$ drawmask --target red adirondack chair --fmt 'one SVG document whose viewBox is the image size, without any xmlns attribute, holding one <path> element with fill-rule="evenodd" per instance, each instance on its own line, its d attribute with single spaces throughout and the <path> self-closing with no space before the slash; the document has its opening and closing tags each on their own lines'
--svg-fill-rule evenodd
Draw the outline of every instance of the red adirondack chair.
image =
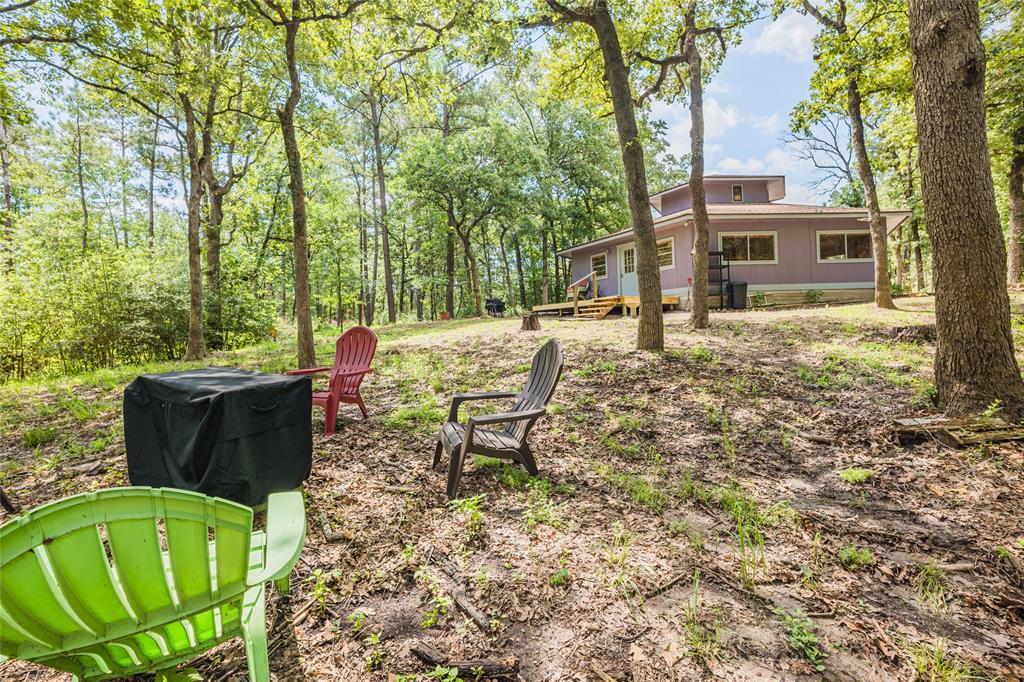
<svg viewBox="0 0 1024 682">
<path fill-rule="evenodd" d="M 335 431 L 337 412 L 341 403 L 357 404 L 365 419 L 368 414 L 359 389 L 364 376 L 373 371 L 370 366 L 377 344 L 377 337 L 373 331 L 363 325 L 351 328 L 339 337 L 336 344 L 336 351 L 333 366 L 288 371 L 288 375 L 302 375 L 329 372 L 329 381 L 327 391 L 313 391 L 313 404 L 324 408 L 325 416 L 325 435 L 332 435 Z"/>
</svg>

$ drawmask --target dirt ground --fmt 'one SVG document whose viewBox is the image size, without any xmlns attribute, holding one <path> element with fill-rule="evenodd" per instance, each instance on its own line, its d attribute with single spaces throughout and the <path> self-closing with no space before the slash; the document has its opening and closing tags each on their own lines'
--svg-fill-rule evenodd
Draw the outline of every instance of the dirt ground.
<svg viewBox="0 0 1024 682">
<path fill-rule="evenodd" d="M 1024 679 L 1024 448 L 1018 444 L 952 449 L 933 440 L 902 448 L 893 433 L 892 418 L 933 413 L 932 342 L 894 333 L 894 328 L 932 323 L 931 299 L 899 299 L 900 312 L 881 312 L 865 306 L 713 314 L 711 329 L 694 333 L 684 312 L 666 316 L 666 353 L 634 351 L 636 320 L 574 321 L 542 318 L 542 332 L 519 332 L 519 319 L 409 326 L 384 336 L 364 392 L 372 416 L 364 422 L 352 406 L 343 406 L 337 435 L 325 438 L 321 411 L 314 410 L 314 471 L 306 485 L 308 537 L 289 598 L 269 597 L 270 665 L 278 680 L 455 680 L 455 672 L 426 665 L 411 650 L 426 642 L 452 660 L 516 658 L 520 680 L 913 680 Z M 0 387 L 0 483 L 25 507 L 94 488 L 127 484 L 119 392 L 134 374 L 127 370 L 96 373 L 76 380 Z M 564 343 L 566 366 L 549 412 L 530 435 L 542 474 L 535 480 L 516 467 L 485 459 L 467 465 L 458 505 L 446 505 L 444 467 L 430 468 L 437 430 L 455 391 L 521 388 L 534 350 L 551 335 Z M 241 642 L 231 642 L 192 663 L 204 680 L 245 680 L 246 668 Z M 209 362 L 275 370 L 289 367 L 290 345 L 214 357 Z M 14 682 L 68 679 L 23 662 L 0 663 L 0 679 Z M 1018 351 L 1024 343 L 1024 306 L 1018 296 L 1013 317 Z M 479 612 L 476 623 L 455 601 Z M 318 348 L 327 358 L 329 337 Z"/>
</svg>

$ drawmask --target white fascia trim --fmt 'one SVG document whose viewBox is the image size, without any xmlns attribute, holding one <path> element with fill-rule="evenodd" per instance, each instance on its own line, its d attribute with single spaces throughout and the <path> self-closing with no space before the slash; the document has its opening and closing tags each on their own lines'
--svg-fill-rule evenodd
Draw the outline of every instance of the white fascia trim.
<svg viewBox="0 0 1024 682">
<path fill-rule="evenodd" d="M 748 291 L 799 291 L 812 289 L 825 290 L 850 289 L 874 289 L 874 282 L 817 282 L 815 283 L 771 284 L 756 284 L 748 283 Z"/>
</svg>

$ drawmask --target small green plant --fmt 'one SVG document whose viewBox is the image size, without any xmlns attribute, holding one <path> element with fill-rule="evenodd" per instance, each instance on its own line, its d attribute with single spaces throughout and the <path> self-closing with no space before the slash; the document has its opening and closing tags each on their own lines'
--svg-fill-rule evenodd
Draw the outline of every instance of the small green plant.
<svg viewBox="0 0 1024 682">
<path fill-rule="evenodd" d="M 592 363 L 582 367 L 575 372 L 579 378 L 586 378 L 598 374 L 608 374 L 617 372 L 617 365 L 612 361 L 605 361 L 598 363 Z"/>
<path fill-rule="evenodd" d="M 822 539 L 820 533 L 816 532 L 812 540 L 811 555 L 811 559 L 809 563 L 801 566 L 801 583 L 806 589 L 815 590 L 819 588 L 827 578 L 829 569 L 829 565 L 826 552 L 824 551 Z"/>
<path fill-rule="evenodd" d="M 876 565 L 876 558 L 869 548 L 859 548 L 853 545 L 849 545 L 841 549 L 838 555 L 841 562 L 846 568 L 852 571 L 856 571 Z"/>
<path fill-rule="evenodd" d="M 484 526 L 484 517 L 480 507 L 487 494 L 482 494 L 470 498 L 450 500 L 447 505 L 452 510 L 463 513 L 465 517 L 467 540 L 469 544 L 481 544 L 487 535 Z"/>
<path fill-rule="evenodd" d="M 384 657 L 380 637 L 380 633 L 371 633 L 366 641 L 370 644 L 371 649 L 366 659 L 366 671 L 371 672 L 380 669 L 383 664 Z"/>
<path fill-rule="evenodd" d="M 354 633 L 359 633 L 363 628 L 367 619 L 367 613 L 361 609 L 357 609 L 347 616 L 347 620 L 352 626 Z"/>
<path fill-rule="evenodd" d="M 695 362 L 702 364 L 714 364 L 718 358 L 707 348 L 701 345 L 692 346 L 688 351 L 689 358 Z"/>
<path fill-rule="evenodd" d="M 933 562 L 928 562 L 919 566 L 917 578 L 917 594 L 920 601 L 934 610 L 938 611 L 945 609 L 947 598 L 947 579 L 946 572 Z"/>
<path fill-rule="evenodd" d="M 548 581 L 551 586 L 560 587 L 568 586 L 571 581 L 571 574 L 567 567 L 563 566 L 550 576 Z"/>
<path fill-rule="evenodd" d="M 784 622 L 790 647 L 809 661 L 816 671 L 824 672 L 826 668 L 824 660 L 828 655 L 823 645 L 815 632 L 813 624 L 800 609 L 791 614 L 777 607 L 773 612 L 780 616 Z"/>
<path fill-rule="evenodd" d="M 923 642 L 912 649 L 916 680 L 920 682 L 965 682 L 969 680 L 985 679 L 973 667 L 948 652 L 948 645 L 946 640 L 940 638 L 931 643 Z"/>
<path fill-rule="evenodd" d="M 804 292 L 804 299 L 806 303 L 811 304 L 815 304 L 819 302 L 823 296 L 823 291 L 818 289 L 809 289 Z"/>
<path fill-rule="evenodd" d="M 415 574 L 416 579 L 424 586 L 429 595 L 428 608 L 421 622 L 421 627 L 428 628 L 436 626 L 447 614 L 451 606 L 451 599 L 444 595 L 439 579 L 421 570 Z"/>
<path fill-rule="evenodd" d="M 26 429 L 22 434 L 22 440 L 27 447 L 34 448 L 49 443 L 55 440 L 57 436 L 57 429 L 54 427 L 38 427 Z"/>
<path fill-rule="evenodd" d="M 648 508 L 657 513 L 663 511 L 668 501 L 668 495 L 654 483 L 650 482 L 644 477 L 639 475 L 618 471 L 606 464 L 598 464 L 594 466 L 595 472 L 609 483 L 620 489 L 634 502 Z"/>
<path fill-rule="evenodd" d="M 706 665 L 711 661 L 717 662 L 721 660 L 721 649 L 722 631 L 720 623 L 716 620 L 709 624 L 703 613 L 704 609 L 700 589 L 700 570 L 694 572 L 692 593 L 684 613 L 684 640 L 687 646 L 687 655 L 697 659 Z"/>
<path fill-rule="evenodd" d="M 767 305 L 767 299 L 766 295 L 764 291 L 758 291 L 753 293 L 753 307 L 761 307 Z"/>
<path fill-rule="evenodd" d="M 1002 400 L 998 399 L 993 400 L 979 416 L 977 420 L 980 425 L 985 426 L 989 426 L 997 416 L 1003 409 Z"/>
<path fill-rule="evenodd" d="M 327 600 L 331 593 L 330 587 L 328 584 L 327 577 L 322 569 L 315 569 L 313 572 L 314 585 L 313 592 L 314 598 L 318 606 L 321 616 L 325 614 L 327 610 Z"/>
<path fill-rule="evenodd" d="M 840 477 L 846 482 L 852 485 L 858 485 L 871 479 L 873 475 L 873 471 L 869 469 L 853 467 L 851 467 L 844 470 L 840 473 Z"/>
<path fill-rule="evenodd" d="M 526 500 L 526 508 L 523 512 L 524 530 L 530 534 L 538 525 L 546 525 L 553 528 L 561 527 L 564 504 L 558 504 L 550 500 L 550 484 L 547 480 L 530 482 L 527 489 Z"/>
</svg>

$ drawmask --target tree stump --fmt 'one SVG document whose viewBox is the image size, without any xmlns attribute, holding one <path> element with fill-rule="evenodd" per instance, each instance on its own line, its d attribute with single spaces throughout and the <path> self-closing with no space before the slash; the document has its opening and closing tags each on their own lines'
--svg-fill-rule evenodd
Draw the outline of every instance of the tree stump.
<svg viewBox="0 0 1024 682">
<path fill-rule="evenodd" d="M 522 313 L 522 324 L 521 331 L 540 331 L 541 328 L 538 314 L 534 312 Z"/>
</svg>

